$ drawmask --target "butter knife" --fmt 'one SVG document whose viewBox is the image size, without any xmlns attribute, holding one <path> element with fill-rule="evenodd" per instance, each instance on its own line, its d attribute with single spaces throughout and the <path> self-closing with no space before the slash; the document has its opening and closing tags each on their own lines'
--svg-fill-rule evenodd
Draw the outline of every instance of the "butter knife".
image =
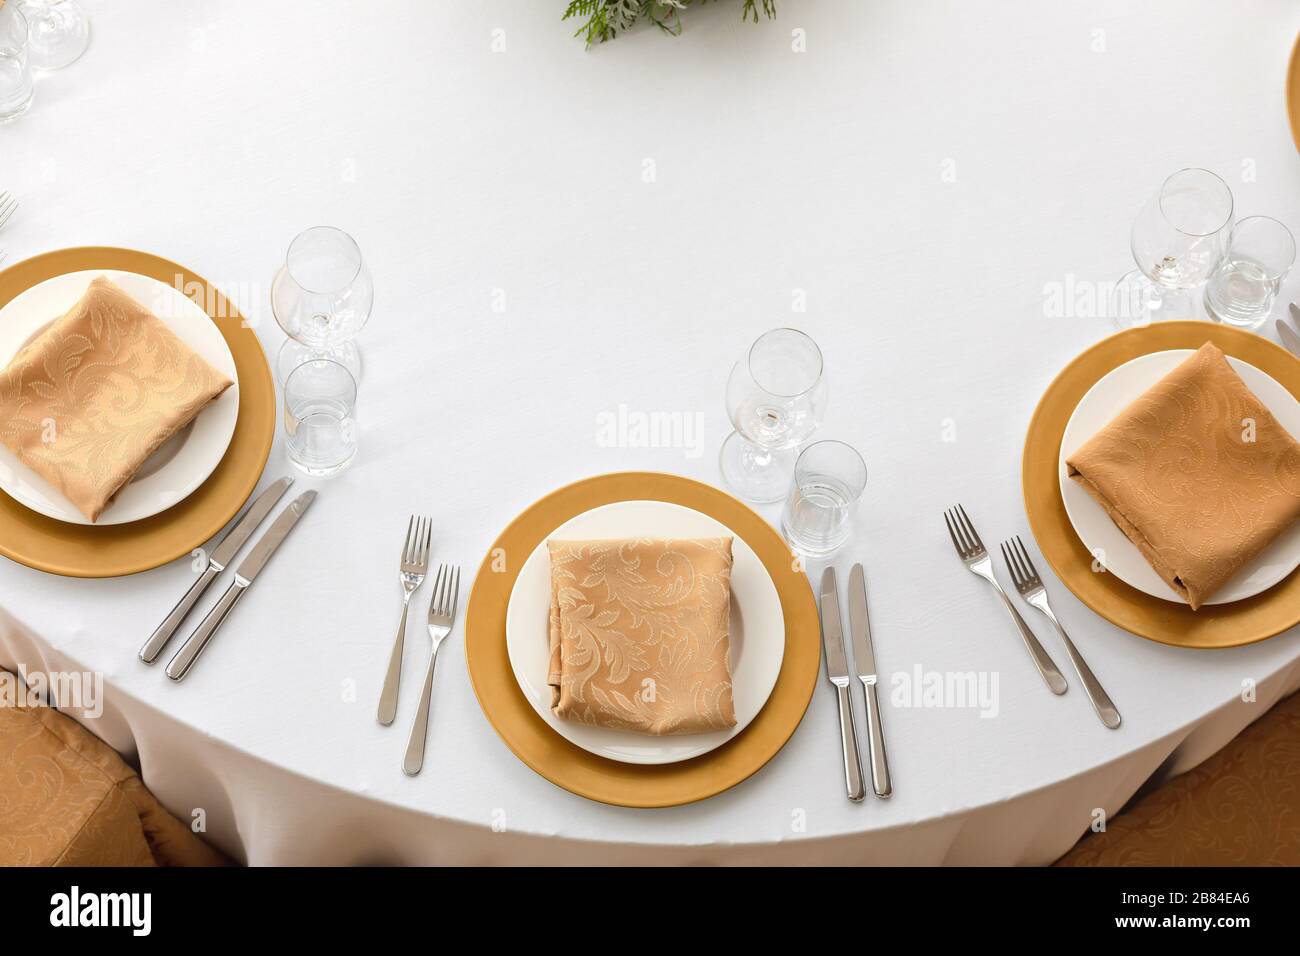
<svg viewBox="0 0 1300 956">
<path fill-rule="evenodd" d="M 317 493 L 313 490 L 299 495 L 275 520 L 236 570 L 234 581 L 166 667 L 166 676 L 176 681 L 183 679 L 230 612 L 314 500 Z"/>
<path fill-rule="evenodd" d="M 1300 357 L 1300 337 L 1284 320 L 1278 319 L 1275 324 L 1283 344 L 1295 356 Z M 1289 306 L 1293 315 L 1297 315 L 1297 322 L 1300 322 L 1300 310 L 1294 303 Z"/>
<path fill-rule="evenodd" d="M 865 795 L 850 692 L 850 676 L 846 655 L 835 572 L 833 567 L 827 567 L 823 573 L 820 600 L 821 622 L 827 677 L 836 688 L 848 799 L 860 802 Z"/>
<path fill-rule="evenodd" d="M 174 633 L 214 579 L 223 571 L 294 481 L 292 477 L 282 477 L 266 488 L 225 536 L 211 555 L 207 567 L 154 632 L 138 653 L 144 663 L 152 663 L 170 640 Z"/>
<path fill-rule="evenodd" d="M 851 570 L 848 591 L 850 629 L 855 668 L 865 690 L 870 773 L 876 797 L 887 798 L 892 794 L 892 788 L 883 734 L 883 728 L 877 690 L 877 671 L 870 629 L 864 573 L 862 564 L 855 564 Z"/>
</svg>

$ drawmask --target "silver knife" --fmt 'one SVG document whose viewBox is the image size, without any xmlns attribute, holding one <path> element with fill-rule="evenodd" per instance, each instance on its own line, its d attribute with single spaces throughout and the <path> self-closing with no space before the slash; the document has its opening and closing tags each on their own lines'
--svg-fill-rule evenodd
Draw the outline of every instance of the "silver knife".
<svg viewBox="0 0 1300 956">
<path fill-rule="evenodd" d="M 1280 337 L 1283 343 L 1289 351 L 1300 358 L 1300 336 L 1284 321 L 1280 319 L 1276 321 L 1276 326 Z M 1290 307 L 1293 313 L 1300 311 L 1294 303 Z M 1296 321 L 1300 321 L 1299 317 Z"/>
<path fill-rule="evenodd" d="M 892 789 L 884 740 L 880 708 L 877 692 L 877 672 L 870 630 L 864 572 L 861 564 L 855 564 L 851 570 L 848 595 L 850 628 L 854 659 L 858 676 L 865 688 L 869 760 L 873 789 L 877 797 L 886 798 L 891 795 Z"/>
<path fill-rule="evenodd" d="M 152 663 L 167 644 L 176 630 L 211 583 L 228 565 L 257 527 L 280 499 L 293 482 L 292 477 L 282 477 L 266 488 L 222 540 L 209 558 L 208 566 L 154 632 L 138 654 L 144 663 Z"/>
<path fill-rule="evenodd" d="M 313 490 L 299 495 L 275 520 L 236 570 L 234 581 L 166 667 L 166 676 L 177 681 L 183 679 L 207 644 L 241 597 L 314 500 L 317 493 Z"/>
<path fill-rule="evenodd" d="M 822 634 L 825 653 L 827 677 L 836 688 L 840 723 L 842 748 L 848 799 L 859 802 L 865 796 L 850 691 L 850 676 L 846 655 L 835 572 L 833 567 L 827 567 L 823 573 L 820 600 Z"/>
</svg>

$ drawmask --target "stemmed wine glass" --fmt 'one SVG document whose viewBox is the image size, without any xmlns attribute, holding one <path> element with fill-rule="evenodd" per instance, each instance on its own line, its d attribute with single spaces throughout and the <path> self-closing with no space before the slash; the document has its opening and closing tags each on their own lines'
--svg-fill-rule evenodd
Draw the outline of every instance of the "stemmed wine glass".
<svg viewBox="0 0 1300 956">
<path fill-rule="evenodd" d="M 277 358 L 277 374 L 282 384 L 294 369 L 308 361 L 327 360 L 341 363 L 355 379 L 360 380 L 361 356 L 354 340 L 368 320 L 373 303 L 373 284 L 357 243 L 349 234 L 337 228 L 321 226 L 308 229 L 293 240 L 286 255 L 285 263 L 274 278 L 271 289 L 272 310 L 277 322 L 288 337 Z"/>
<path fill-rule="evenodd" d="M 28 22 L 30 33 L 30 63 L 32 68 L 39 71 L 49 71 L 61 69 L 78 59 L 88 47 L 90 38 L 89 20 L 75 0 L 17 0 L 17 5 Z"/>
<path fill-rule="evenodd" d="M 781 501 L 790 487 L 797 447 L 813 434 L 826 409 L 828 390 L 821 351 L 809 336 L 795 329 L 779 328 L 761 335 L 731 371 L 726 390 L 726 406 L 735 430 L 723 443 L 720 454 L 721 473 L 728 485 L 745 499 L 757 502 Z"/>
<path fill-rule="evenodd" d="M 1146 325 L 1153 321 L 1195 318 L 1194 299 L 1187 293 L 1205 282 L 1223 259 L 1233 218 L 1233 197 L 1227 184 L 1218 176 L 1206 169 L 1188 168 L 1171 174 L 1138 214 L 1131 231 L 1131 249 L 1138 268 L 1127 273 L 1118 282 L 1111 299 L 1111 317 L 1121 327 Z"/>
</svg>

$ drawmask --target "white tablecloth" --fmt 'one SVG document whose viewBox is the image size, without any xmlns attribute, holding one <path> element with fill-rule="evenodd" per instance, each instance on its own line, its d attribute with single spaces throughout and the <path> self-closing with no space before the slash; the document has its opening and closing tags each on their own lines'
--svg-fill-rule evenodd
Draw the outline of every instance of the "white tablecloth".
<svg viewBox="0 0 1300 956">
<path fill-rule="evenodd" d="M 0 241 L 14 259 L 70 245 L 115 244 L 165 254 L 223 285 L 255 321 L 268 352 L 279 346 L 267 288 L 288 241 L 306 225 L 334 223 L 356 236 L 376 277 L 376 312 L 363 335 L 362 448 L 355 468 L 319 486 L 322 497 L 183 685 L 136 661 L 136 649 L 193 578 L 188 560 L 122 580 L 67 580 L 0 561 L 0 664 L 104 673 L 106 712 L 90 726 L 140 765 L 145 782 L 183 819 L 201 808 L 211 840 L 248 863 L 463 862 L 702 862 L 1047 863 L 1069 847 L 1102 809 L 1113 814 L 1143 785 L 1194 766 L 1300 682 L 1300 632 L 1221 653 L 1175 650 L 1131 636 L 1095 617 L 1049 577 L 1056 608 L 1126 718 L 1120 732 L 1103 729 L 1077 684 L 1060 700 L 1046 691 L 991 593 L 955 561 L 939 512 L 961 499 L 988 541 L 1028 531 L 1019 490 L 1020 449 L 1031 408 L 1060 366 L 1111 328 L 1079 295 L 1129 269 L 1128 224 L 1164 175 L 1187 164 L 1213 167 L 1231 183 L 1239 214 L 1268 213 L 1300 228 L 1299 163 L 1283 114 L 1283 74 L 1300 15 L 1292 2 L 785 2 L 774 22 L 740 23 L 738 0 L 688 10 L 680 39 L 642 29 L 587 53 L 559 18 L 564 2 L 83 2 L 94 18 L 93 46 L 73 68 L 40 78 L 32 112 L 0 132 L 0 184 L 23 201 Z M 516 760 L 484 720 L 467 680 L 459 632 L 442 648 L 425 772 L 412 780 L 399 770 L 428 648 L 421 628 L 411 627 L 398 724 L 382 729 L 373 715 L 399 605 L 393 565 L 409 511 L 433 515 L 435 558 L 474 568 L 499 530 L 534 499 L 575 478 L 621 469 L 663 470 L 717 483 L 727 370 L 757 333 L 785 323 L 806 329 L 825 349 L 832 401 L 821 432 L 861 448 L 871 472 L 857 536 L 836 563 L 866 563 L 881 670 L 997 674 L 999 710 L 885 707 L 895 797 L 852 805 L 844 797 L 833 694 L 823 682 L 797 735 L 770 765 L 734 790 L 692 806 L 652 812 L 601 806 L 555 788 Z M 602 414 L 699 413 L 703 440 L 654 449 L 601 440 Z M 1062 666 L 1066 658 L 1041 618 L 1029 618 Z M 289 470 L 278 440 L 265 480 Z"/>
</svg>

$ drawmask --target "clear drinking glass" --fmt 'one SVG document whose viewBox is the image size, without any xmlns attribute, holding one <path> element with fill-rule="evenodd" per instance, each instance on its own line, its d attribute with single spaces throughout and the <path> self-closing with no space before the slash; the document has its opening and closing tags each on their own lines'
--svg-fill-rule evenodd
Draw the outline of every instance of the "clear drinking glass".
<svg viewBox="0 0 1300 956">
<path fill-rule="evenodd" d="M 30 51 L 28 23 L 14 3 L 0 4 L 0 124 L 13 119 L 24 113 L 30 106 L 33 95 L 33 86 L 29 59 Z"/>
<path fill-rule="evenodd" d="M 1283 279 L 1296 259 L 1296 248 L 1293 236 L 1284 224 L 1270 217 L 1256 216 L 1239 220 L 1231 230 L 1227 255 L 1211 277 L 1206 287 L 1205 306 L 1211 317 L 1226 324 L 1248 329 L 1257 329 L 1268 319 Z"/>
<path fill-rule="evenodd" d="M 851 535 L 853 516 L 867 481 L 867 469 L 859 453 L 850 445 L 836 440 L 822 440 L 809 445 L 797 458 L 793 479 L 781 519 L 783 534 L 793 549 L 809 556 L 823 556 L 832 553 L 845 543 Z"/>
<path fill-rule="evenodd" d="M 348 370 L 338 363 L 326 360 L 313 360 L 302 364 L 289 375 L 284 387 L 284 416 L 286 449 L 289 460 L 302 471 L 316 477 L 328 477 L 338 474 L 351 464 L 357 452 L 358 440 L 355 412 L 358 386 Z"/>
<path fill-rule="evenodd" d="M 90 25 L 86 14 L 74 0 L 17 0 L 28 22 L 30 31 L 30 62 L 33 70 L 48 71 L 60 69 L 74 62 L 85 52 L 90 40 Z"/>
<path fill-rule="evenodd" d="M 358 379 L 361 371 L 359 350 L 343 350 L 339 347 L 351 342 L 366 324 L 373 304 L 373 284 L 357 243 L 345 231 L 323 226 L 308 229 L 295 238 L 289 247 L 285 263 L 273 280 L 271 291 L 272 310 L 277 322 L 292 341 L 277 364 L 280 369 L 291 368 L 318 357 L 320 351 L 333 352 Z"/>
<path fill-rule="evenodd" d="M 1139 326 L 1162 320 L 1189 319 L 1197 316 L 1189 291 L 1204 283 L 1223 259 L 1227 246 L 1227 238 L 1233 219 L 1233 197 L 1227 184 L 1217 175 L 1205 169 L 1189 168 L 1171 174 L 1139 213 L 1131 229 L 1131 250 L 1138 268 L 1121 277 L 1111 298 L 1111 317 L 1120 327 Z"/>
<path fill-rule="evenodd" d="M 720 454 L 721 473 L 728 485 L 745 499 L 758 502 L 780 501 L 789 487 L 797 447 L 813 433 L 825 412 L 828 390 L 821 352 L 811 338 L 796 329 L 780 328 L 761 335 L 731 371 L 726 392 L 726 406 L 735 430 L 723 443 Z"/>
</svg>

